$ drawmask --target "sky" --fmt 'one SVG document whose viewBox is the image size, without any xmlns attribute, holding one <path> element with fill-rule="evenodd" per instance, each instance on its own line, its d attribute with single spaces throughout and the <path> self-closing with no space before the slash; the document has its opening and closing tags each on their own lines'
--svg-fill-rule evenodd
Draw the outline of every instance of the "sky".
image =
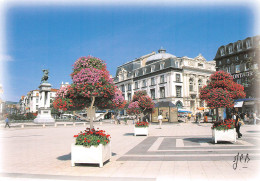
<svg viewBox="0 0 260 181">
<path fill-rule="evenodd" d="M 5 9 L 5 24 L 4 28 L 5 40 L 5 61 L 2 78 L 4 93 L 4 100 L 9 101 L 18 101 L 22 95 L 26 95 L 29 91 L 37 89 L 41 82 L 42 73 L 42 69 L 49 69 L 49 80 L 53 88 L 59 88 L 62 82 L 71 82 L 70 75 L 72 71 L 72 65 L 79 57 L 91 55 L 106 61 L 108 69 L 111 75 L 115 76 L 117 67 L 127 62 L 161 48 L 165 48 L 167 52 L 179 57 L 186 56 L 193 58 L 200 53 L 208 60 L 213 60 L 217 51 L 218 47 L 247 38 L 248 37 L 258 35 L 255 31 L 255 15 L 251 6 L 241 5 L 194 6 L 190 5 L 168 5 L 167 4 L 150 6 L 140 5 L 96 5 L 98 4 L 85 5 L 63 6 L 62 4 L 37 6 L 21 5 L 12 5 Z"/>
</svg>

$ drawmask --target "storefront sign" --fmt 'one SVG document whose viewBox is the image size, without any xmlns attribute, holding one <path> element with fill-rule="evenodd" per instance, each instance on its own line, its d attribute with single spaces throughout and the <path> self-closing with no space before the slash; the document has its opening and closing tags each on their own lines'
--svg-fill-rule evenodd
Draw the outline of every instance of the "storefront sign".
<svg viewBox="0 0 260 181">
<path fill-rule="evenodd" d="M 253 75 L 253 72 L 251 71 L 249 72 L 241 72 L 243 73 L 232 74 L 234 80 L 235 79 L 236 79 L 244 77 L 249 77 Z"/>
</svg>

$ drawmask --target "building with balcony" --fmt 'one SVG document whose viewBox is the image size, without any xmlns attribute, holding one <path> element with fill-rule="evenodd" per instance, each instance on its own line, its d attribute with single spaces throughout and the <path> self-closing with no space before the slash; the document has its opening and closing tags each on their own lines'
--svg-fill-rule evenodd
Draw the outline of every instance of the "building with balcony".
<svg viewBox="0 0 260 181">
<path fill-rule="evenodd" d="M 158 53 L 154 52 L 140 57 L 132 61 L 126 63 L 118 67 L 114 81 L 115 83 L 122 92 L 126 100 L 131 101 L 134 92 L 140 90 L 145 90 L 155 103 L 160 102 L 170 102 L 174 104 L 179 108 L 186 109 L 195 112 L 197 107 L 205 107 L 204 101 L 200 101 L 199 96 L 199 89 L 208 81 L 211 74 L 215 72 L 215 61 L 206 61 L 204 57 L 200 54 L 196 58 L 182 57 L 177 57 L 173 54 L 167 53 L 165 49 L 161 48 Z"/>
</svg>

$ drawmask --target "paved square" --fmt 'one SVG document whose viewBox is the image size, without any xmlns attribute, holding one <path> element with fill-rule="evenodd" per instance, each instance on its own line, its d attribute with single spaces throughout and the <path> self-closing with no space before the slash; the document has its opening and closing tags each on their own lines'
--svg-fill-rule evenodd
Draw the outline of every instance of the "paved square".
<svg viewBox="0 0 260 181">
<path fill-rule="evenodd" d="M 110 162 L 104 164 L 104 168 L 99 168 L 98 165 L 80 164 L 75 167 L 71 167 L 70 145 L 74 142 L 73 136 L 87 127 L 81 125 L 71 126 L 47 127 L 27 127 L 23 128 L 17 127 L 9 129 L 1 128 L 0 136 L 1 150 L 1 169 L 0 180 L 33 180 L 37 179 L 46 180 L 125 180 L 180 180 L 219 180 L 223 179 L 228 180 L 255 180 L 259 171 L 259 126 L 245 125 L 240 129 L 244 137 L 235 143 L 225 142 L 215 144 L 211 142 L 211 124 L 202 124 L 200 125 L 188 123 L 178 124 L 163 124 L 162 129 L 158 129 L 158 125 L 154 124 L 149 127 L 149 136 L 133 136 L 133 125 L 116 125 L 108 123 L 101 125 L 95 123 L 95 127 L 106 130 L 112 137 L 111 141 L 112 147 L 112 158 Z M 233 168 L 233 161 L 238 152 L 245 154 L 249 154 L 250 161 L 248 163 L 238 162 L 236 171 Z"/>
</svg>

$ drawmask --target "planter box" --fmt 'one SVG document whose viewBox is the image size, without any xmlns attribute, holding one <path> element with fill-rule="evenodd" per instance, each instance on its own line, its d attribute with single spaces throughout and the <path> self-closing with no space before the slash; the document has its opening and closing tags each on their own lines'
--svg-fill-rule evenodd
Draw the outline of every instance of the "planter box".
<svg viewBox="0 0 260 181">
<path fill-rule="evenodd" d="M 234 129 L 222 130 L 220 130 L 212 129 L 212 141 L 216 143 L 218 142 L 216 141 L 227 141 L 236 142 L 236 132 L 235 127 Z"/>
<path fill-rule="evenodd" d="M 148 127 L 134 127 L 134 133 L 135 137 L 137 135 L 147 135 L 148 137 Z"/>
<path fill-rule="evenodd" d="M 111 159 L 111 142 L 110 142 L 105 146 L 101 144 L 99 146 L 95 147 L 93 146 L 89 147 L 85 147 L 81 145 L 77 145 L 73 144 L 71 146 L 71 165 L 75 167 L 75 163 L 94 163 L 99 164 L 99 167 L 103 167 L 103 163 L 106 161 Z"/>
</svg>

